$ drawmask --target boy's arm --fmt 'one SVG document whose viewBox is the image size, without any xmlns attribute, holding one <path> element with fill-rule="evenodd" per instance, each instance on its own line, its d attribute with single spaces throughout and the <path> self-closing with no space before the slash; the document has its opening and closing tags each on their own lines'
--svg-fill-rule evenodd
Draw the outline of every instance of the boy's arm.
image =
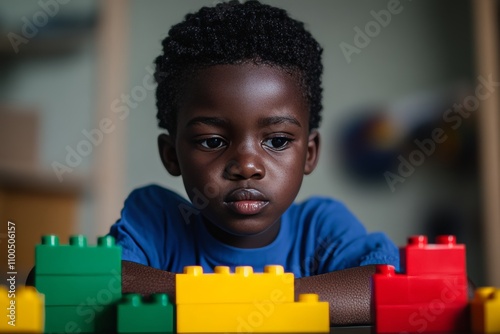
<svg viewBox="0 0 500 334">
<path fill-rule="evenodd" d="M 328 301 L 330 305 L 330 323 L 333 325 L 368 325 L 372 323 L 370 312 L 370 302 L 371 298 L 370 279 L 375 272 L 375 265 L 364 266 L 337 271 L 325 274 L 301 278 L 295 280 L 295 292 L 296 296 L 303 293 L 315 293 L 319 295 L 321 301 Z"/>
<path fill-rule="evenodd" d="M 366 325 L 371 324 L 370 307 L 370 278 L 375 272 L 375 266 L 363 266 L 320 275 L 301 278 L 295 280 L 295 294 L 308 293 L 314 293 L 319 294 L 321 300 L 330 302 L 330 324 L 335 325 Z M 128 261 L 122 261 L 122 293 L 139 293 L 145 295 L 158 292 L 167 293 L 175 301 L 175 274 Z"/>
<path fill-rule="evenodd" d="M 301 278 L 295 280 L 295 294 L 308 293 L 318 293 L 321 301 L 328 301 L 330 305 L 330 323 L 334 325 L 365 325 L 371 323 L 370 310 L 370 278 L 375 272 L 375 266 L 363 266 L 320 275 Z M 122 261 L 122 293 L 139 293 L 145 295 L 158 292 L 166 293 L 175 301 L 175 274 L 128 261 Z"/>
<path fill-rule="evenodd" d="M 154 293 L 167 293 L 174 303 L 175 301 L 175 273 L 164 271 L 129 261 L 122 261 L 122 293 L 137 293 L 147 295 Z"/>
<path fill-rule="evenodd" d="M 295 294 L 308 293 L 318 293 L 321 301 L 328 301 L 330 305 L 330 324 L 335 325 L 366 325 L 371 324 L 370 307 L 370 278 L 375 272 L 375 266 L 363 266 L 320 275 L 301 278 L 295 280 Z M 167 293 L 175 301 L 175 274 L 128 261 L 122 261 L 122 293 L 139 293 L 145 295 L 158 292 Z"/>
</svg>

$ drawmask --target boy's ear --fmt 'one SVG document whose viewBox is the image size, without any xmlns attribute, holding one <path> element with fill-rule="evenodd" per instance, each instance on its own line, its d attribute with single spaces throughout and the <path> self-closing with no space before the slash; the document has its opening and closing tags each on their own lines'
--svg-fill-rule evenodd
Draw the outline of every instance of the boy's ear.
<svg viewBox="0 0 500 334">
<path fill-rule="evenodd" d="M 318 130 L 312 130 L 309 135 L 307 147 L 307 151 L 306 162 L 304 170 L 304 174 L 307 175 L 313 172 L 318 162 L 319 155 L 320 141 L 320 136 Z"/>
<path fill-rule="evenodd" d="M 165 134 L 161 134 L 158 138 L 158 144 L 161 160 L 164 166 L 169 173 L 173 176 L 177 176 L 181 175 L 174 139 L 169 135 Z"/>
</svg>

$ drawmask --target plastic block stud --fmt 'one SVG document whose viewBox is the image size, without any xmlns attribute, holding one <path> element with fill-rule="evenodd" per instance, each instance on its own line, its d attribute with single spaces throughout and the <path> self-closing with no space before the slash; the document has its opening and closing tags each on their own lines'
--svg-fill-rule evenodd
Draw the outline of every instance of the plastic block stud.
<svg viewBox="0 0 500 334">
<path fill-rule="evenodd" d="M 125 294 L 118 307 L 118 324 L 117 322 L 118 333 L 169 333 L 174 331 L 174 316 L 173 305 L 166 294 L 153 294 L 149 301 L 144 301 L 139 294 Z"/>
<path fill-rule="evenodd" d="M 304 333 L 313 332 L 317 333 L 330 332 L 329 321 L 329 302 L 319 302 L 317 294 L 301 294 L 298 302 L 284 302 L 280 299 L 274 299 L 269 296 L 264 300 L 247 303 L 227 303 L 177 304 L 177 333 L 216 333 L 259 332 Z"/>
<path fill-rule="evenodd" d="M 470 303 L 472 332 L 476 333 L 500 333 L 500 289 L 492 287 L 484 287 L 476 289 L 474 298 Z"/>
<path fill-rule="evenodd" d="M 244 266 L 236 267 L 234 273 L 230 273 L 230 267 L 222 266 L 215 267 L 214 273 L 204 274 L 201 266 L 189 266 L 184 268 L 184 273 L 176 275 L 176 304 L 227 303 L 250 303 L 256 300 L 268 300 L 272 295 L 280 294 L 283 302 L 294 302 L 294 277 L 293 273 L 284 273 L 283 267 L 278 265 L 270 265 L 265 267 L 264 273 L 254 273 L 252 267 Z"/>
<path fill-rule="evenodd" d="M 36 246 L 35 251 L 36 271 L 36 275 L 108 275 L 121 274 L 121 247 L 116 245 L 113 236 L 108 236 L 99 237 L 97 245 L 93 246 L 88 246 L 86 237 L 81 235 L 70 236 L 69 245 L 60 245 L 58 236 L 52 235 L 46 235 L 42 237 L 42 243 Z"/>
<path fill-rule="evenodd" d="M 9 291 L 3 286 L 0 286 L 0 306 L 2 310 L 3 316 L 0 322 L 0 333 L 44 333 L 44 298 L 43 294 L 38 293 L 36 289 L 32 287 L 19 286 L 14 293 Z"/>
<path fill-rule="evenodd" d="M 409 275 L 438 275 L 442 274 L 453 275 L 466 275 L 465 245 L 461 244 L 457 244 L 455 236 L 449 235 L 444 235 L 436 237 L 436 244 L 428 244 L 427 236 L 419 235 L 409 237 L 407 246 L 400 248 L 401 271 Z"/>
</svg>

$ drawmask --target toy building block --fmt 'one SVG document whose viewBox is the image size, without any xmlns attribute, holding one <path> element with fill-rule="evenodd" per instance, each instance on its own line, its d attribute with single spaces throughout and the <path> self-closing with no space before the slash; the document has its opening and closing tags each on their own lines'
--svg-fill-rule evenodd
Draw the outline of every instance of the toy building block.
<svg viewBox="0 0 500 334">
<path fill-rule="evenodd" d="M 467 319 L 467 278 L 463 275 L 419 276 L 411 276 L 404 274 L 397 274 L 394 267 L 390 265 L 376 265 L 376 272 L 372 277 L 372 317 L 375 323 L 375 331 L 379 333 L 394 333 L 407 332 L 411 333 L 436 332 L 455 332 L 464 331 L 468 328 Z"/>
<path fill-rule="evenodd" d="M 97 305 L 86 305 L 82 304 L 77 306 L 46 306 L 45 333 L 112 333 L 116 332 L 116 309 L 115 305 L 105 307 Z"/>
<path fill-rule="evenodd" d="M 471 318 L 471 325 L 473 333 L 500 333 L 500 290 L 493 287 L 484 287 L 476 289 L 474 299 L 470 302 Z"/>
<path fill-rule="evenodd" d="M 204 274 L 201 266 L 189 266 L 184 268 L 184 274 L 176 274 L 176 304 L 205 303 L 250 303 L 256 300 L 268 300 L 273 293 L 281 293 L 284 302 L 294 302 L 294 277 L 293 273 L 284 273 L 283 267 L 278 265 L 271 265 L 265 267 L 264 273 L 254 273 L 252 267 L 242 266 L 235 268 L 235 273 L 231 273 L 229 267 L 221 266 L 215 267 L 214 273 L 210 273 Z"/>
<path fill-rule="evenodd" d="M 43 275 L 37 277 L 35 283 L 38 290 L 45 294 L 45 304 L 49 306 L 65 306 L 78 305 L 82 303 L 90 303 L 98 305 L 108 305 L 118 302 L 122 297 L 121 275 L 113 276 L 53 276 Z"/>
<path fill-rule="evenodd" d="M 466 275 L 465 245 L 461 244 L 457 244 L 455 236 L 449 235 L 444 235 L 436 237 L 436 244 L 428 244 L 427 237 L 422 235 L 417 235 L 409 237 L 407 246 L 400 248 L 400 266 L 401 271 L 409 275 L 438 275 L 442 274 L 453 275 Z"/>
<path fill-rule="evenodd" d="M 121 274 L 121 247 L 116 245 L 113 236 L 104 236 L 98 238 L 98 244 L 94 246 L 88 246 L 86 237 L 81 235 L 71 236 L 69 245 L 59 245 L 59 240 L 57 236 L 53 235 L 47 235 L 42 237 L 42 243 L 36 246 L 35 250 L 36 276 L 41 275 L 111 275 L 115 273 Z"/>
<path fill-rule="evenodd" d="M 448 305 L 454 305 L 461 306 L 468 304 L 468 285 L 467 278 L 462 275 L 419 276 L 413 276 L 396 273 L 394 267 L 390 265 L 378 265 L 376 274 L 372 276 L 373 287 L 372 292 L 372 302 L 376 305 L 402 305 L 426 303 L 436 298 L 438 298 Z"/>
<path fill-rule="evenodd" d="M 34 287 L 27 287 L 21 286 L 17 288 L 15 292 L 9 292 L 4 286 L 0 286 L 0 306 L 4 314 L 0 323 L 0 333 L 44 333 L 44 298 L 43 294 L 38 293 Z"/>
<path fill-rule="evenodd" d="M 173 305 L 169 300 L 168 295 L 164 294 L 154 294 L 149 301 L 143 300 L 139 294 L 126 294 L 118 305 L 117 315 L 118 319 L 117 326 L 118 333 L 170 333 L 174 331 L 174 312 Z"/>
<path fill-rule="evenodd" d="M 407 332 L 411 333 L 438 332 L 446 333 L 463 331 L 467 330 L 468 285 L 466 273 L 465 246 L 456 244 L 456 238 L 452 236 L 440 236 L 436 238 L 436 244 L 429 245 L 425 236 L 417 235 L 409 238 L 407 247 L 400 248 L 400 266 L 403 273 L 398 275 L 391 265 L 377 265 L 376 273 L 372 277 L 372 317 L 375 323 L 375 331 L 382 333 L 394 333 Z"/>
<path fill-rule="evenodd" d="M 319 302 L 317 294 L 301 294 L 298 302 L 283 302 L 279 300 L 274 300 L 269 296 L 264 300 L 247 303 L 219 303 L 177 304 L 177 333 L 208 333 L 223 332 L 227 333 L 246 332 L 279 332 L 283 333 L 330 332 L 329 313 L 329 302 Z"/>
<path fill-rule="evenodd" d="M 59 245 L 58 236 L 50 235 L 42 237 L 42 244 L 36 246 L 36 255 L 35 286 L 46 295 L 46 331 L 55 333 L 78 332 L 116 332 L 116 304 L 121 297 L 121 247 L 115 245 L 114 237 L 106 236 L 98 238 L 98 243 L 94 246 L 88 246 L 86 237 L 79 235 L 70 237 L 69 245 Z"/>
</svg>

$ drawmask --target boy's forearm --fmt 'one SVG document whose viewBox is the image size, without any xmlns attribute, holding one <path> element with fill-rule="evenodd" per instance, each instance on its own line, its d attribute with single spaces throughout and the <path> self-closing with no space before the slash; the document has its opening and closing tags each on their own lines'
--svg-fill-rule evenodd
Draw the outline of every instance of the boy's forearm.
<svg viewBox="0 0 500 334">
<path fill-rule="evenodd" d="M 129 261 L 122 261 L 122 293 L 137 293 L 147 295 L 154 293 L 167 293 L 171 299 L 175 302 L 175 274 L 170 272 L 160 270 Z"/>
<path fill-rule="evenodd" d="M 375 266 L 363 266 L 315 276 L 301 278 L 295 280 L 295 294 L 308 293 L 318 293 L 321 301 L 328 301 L 330 305 L 330 324 L 335 325 L 366 325 L 371 324 L 370 307 L 370 278 L 375 272 Z M 146 295 L 153 293 L 167 293 L 175 303 L 175 274 L 128 261 L 122 261 L 122 293 L 138 293 Z"/>
<path fill-rule="evenodd" d="M 330 323 L 333 325 L 366 325 L 371 324 L 370 305 L 371 294 L 370 289 L 370 278 L 375 272 L 375 266 L 363 266 L 315 276 L 306 277 L 295 280 L 295 292 L 296 296 L 302 293 L 315 293 L 319 295 L 321 301 L 328 301 L 330 305 Z"/>
</svg>

